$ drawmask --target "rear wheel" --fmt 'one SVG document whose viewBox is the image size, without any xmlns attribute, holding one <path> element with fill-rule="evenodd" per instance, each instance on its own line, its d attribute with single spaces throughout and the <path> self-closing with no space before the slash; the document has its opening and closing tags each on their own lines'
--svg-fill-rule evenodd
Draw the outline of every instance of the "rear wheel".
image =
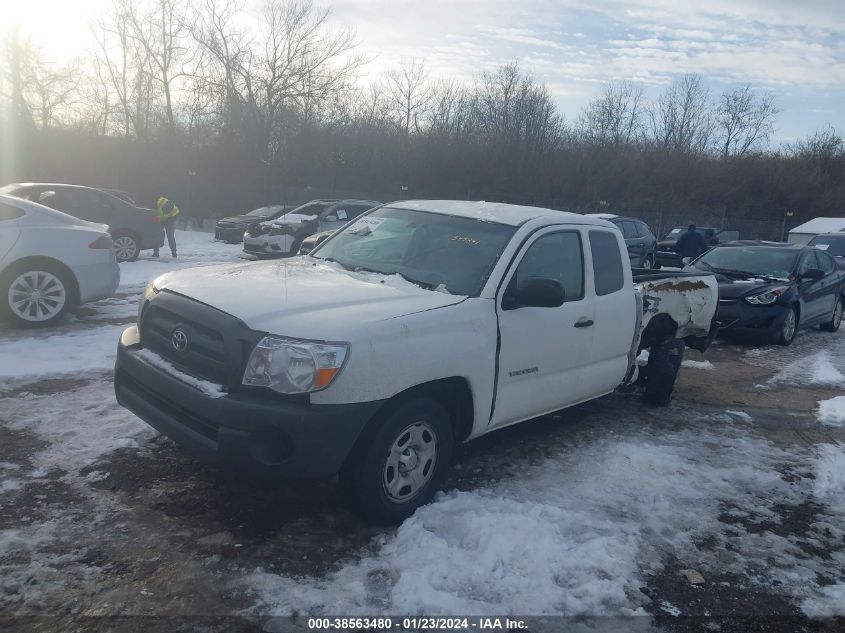
<svg viewBox="0 0 845 633">
<path fill-rule="evenodd" d="M 429 502 L 443 481 L 450 466 L 454 440 L 449 415 L 439 403 L 429 398 L 419 398 L 402 403 L 386 416 L 373 433 L 363 438 L 341 473 L 341 482 L 350 495 L 355 510 L 370 522 L 380 524 L 395 524 L 407 518 L 419 507 Z"/>
<path fill-rule="evenodd" d="M 790 345 L 793 341 L 797 332 L 799 323 L 799 315 L 796 306 L 790 306 L 779 330 L 774 337 L 774 342 L 779 345 L 786 346 Z"/>
<path fill-rule="evenodd" d="M 841 297 L 838 297 L 832 315 L 831 320 L 821 325 L 821 329 L 826 331 L 833 332 L 837 331 L 839 328 L 842 320 L 843 312 L 843 301 Z"/>
<path fill-rule="evenodd" d="M 32 264 L 25 267 L 16 268 L 7 272 L 0 281 L 0 290 L 2 294 L 4 311 L 12 321 L 20 325 L 39 327 L 53 324 L 62 318 L 70 306 L 71 298 L 71 283 L 66 274 L 57 267 L 46 264 Z"/>
<path fill-rule="evenodd" d="M 641 267 L 644 269 L 652 269 L 654 266 L 654 261 L 652 256 L 648 255 L 644 260 Z"/>
<path fill-rule="evenodd" d="M 658 342 L 650 351 L 648 364 L 645 368 L 645 390 L 642 398 L 644 402 L 658 406 L 665 406 L 669 404 L 683 357 L 685 344 L 681 339 L 671 338 Z"/>
<path fill-rule="evenodd" d="M 113 237 L 113 243 L 116 257 L 118 262 L 133 261 L 137 259 L 140 252 L 140 243 L 136 236 L 128 232 L 116 232 Z"/>
</svg>

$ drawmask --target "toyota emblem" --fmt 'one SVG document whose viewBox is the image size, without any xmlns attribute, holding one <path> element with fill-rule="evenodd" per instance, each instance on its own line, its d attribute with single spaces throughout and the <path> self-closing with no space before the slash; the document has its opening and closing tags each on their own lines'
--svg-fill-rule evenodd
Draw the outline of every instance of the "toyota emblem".
<svg viewBox="0 0 845 633">
<path fill-rule="evenodd" d="M 182 328 L 177 328 L 173 330 L 171 337 L 171 342 L 172 346 L 177 352 L 182 353 L 187 350 L 189 341 L 187 334 Z"/>
</svg>

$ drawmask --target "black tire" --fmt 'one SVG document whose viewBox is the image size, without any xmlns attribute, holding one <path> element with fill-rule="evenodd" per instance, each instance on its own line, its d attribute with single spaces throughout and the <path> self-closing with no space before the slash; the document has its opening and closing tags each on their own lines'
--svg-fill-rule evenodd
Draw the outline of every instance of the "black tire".
<svg viewBox="0 0 845 633">
<path fill-rule="evenodd" d="M 683 340 L 672 338 L 661 341 L 650 350 L 649 361 L 645 369 L 645 388 L 642 399 L 645 403 L 657 406 L 665 406 L 669 404 L 683 357 L 685 345 Z"/>
<path fill-rule="evenodd" d="M 654 258 L 650 254 L 644 258 L 642 263 L 641 268 L 646 269 L 651 269 L 655 268 Z"/>
<path fill-rule="evenodd" d="M 129 231 L 117 231 L 111 236 L 115 247 L 115 254 L 118 262 L 134 261 L 138 258 L 141 248 L 141 244 L 139 238 L 133 233 Z"/>
<path fill-rule="evenodd" d="M 453 431 L 448 412 L 436 401 L 425 396 L 401 403 L 375 422 L 376 426 L 359 441 L 340 474 L 341 484 L 348 495 L 354 511 L 370 523 L 388 525 L 399 523 L 421 506 L 429 503 L 450 469 L 454 442 Z M 405 436 L 413 432 L 421 437 L 434 435 L 434 460 L 416 456 L 424 454 L 407 442 L 409 449 L 400 453 L 392 452 Z M 403 459 L 417 458 L 415 467 L 408 472 L 391 466 L 397 454 Z M 387 491 L 388 481 L 397 481 L 396 495 L 400 496 L 404 489 L 410 497 L 398 500 Z M 414 494 L 411 481 L 414 471 L 425 479 Z"/>
<path fill-rule="evenodd" d="M 45 327 L 53 325 L 61 320 L 72 305 L 75 298 L 75 285 L 68 272 L 56 265 L 49 262 L 33 262 L 11 267 L 0 276 L 0 312 L 15 325 L 27 327 Z M 40 320 L 32 320 L 22 317 L 13 307 L 12 302 L 14 295 L 11 291 L 13 284 L 18 288 L 18 281 L 22 276 L 45 274 L 57 280 L 45 289 L 51 295 L 44 304 L 45 308 L 53 309 L 57 295 L 53 294 L 57 289 L 63 294 L 63 301 L 56 311 L 47 318 Z"/>
<path fill-rule="evenodd" d="M 845 305 L 841 297 L 838 297 L 834 307 L 830 322 L 823 323 L 820 327 L 822 330 L 830 332 L 835 332 L 839 329 L 842 319 L 843 313 L 843 309 L 845 309 Z"/>
<path fill-rule="evenodd" d="M 794 305 L 789 307 L 789 311 L 785 317 L 783 322 L 780 328 L 773 338 L 773 343 L 783 346 L 788 346 L 793 342 L 798 331 L 800 319 L 798 309 Z M 790 319 L 793 319 L 792 326 L 789 327 Z"/>
</svg>

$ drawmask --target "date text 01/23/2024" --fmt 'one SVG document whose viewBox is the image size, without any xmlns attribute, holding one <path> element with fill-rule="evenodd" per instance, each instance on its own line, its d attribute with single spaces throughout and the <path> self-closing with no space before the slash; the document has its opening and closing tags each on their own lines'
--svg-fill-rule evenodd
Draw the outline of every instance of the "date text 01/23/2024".
<svg viewBox="0 0 845 633">
<path fill-rule="evenodd" d="M 452 618 L 419 616 L 396 619 L 387 617 L 309 618 L 307 627 L 311 630 L 364 630 L 368 629 L 381 631 L 390 630 L 409 630 L 413 631 L 424 630 L 503 630 L 526 629 L 527 625 L 523 620 L 495 617 Z"/>
</svg>

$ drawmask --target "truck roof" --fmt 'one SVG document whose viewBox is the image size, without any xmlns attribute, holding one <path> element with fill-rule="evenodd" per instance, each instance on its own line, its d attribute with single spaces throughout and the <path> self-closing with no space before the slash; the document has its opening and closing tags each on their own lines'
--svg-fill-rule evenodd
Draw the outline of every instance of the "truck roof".
<svg viewBox="0 0 845 633">
<path fill-rule="evenodd" d="M 389 203 L 386 207 L 424 211 L 469 218 L 515 226 L 520 225 L 537 218 L 548 217 L 557 222 L 580 224 L 589 224 L 604 225 L 604 221 L 579 214 L 544 208 L 480 201 L 432 200 L 409 200 Z"/>
</svg>

